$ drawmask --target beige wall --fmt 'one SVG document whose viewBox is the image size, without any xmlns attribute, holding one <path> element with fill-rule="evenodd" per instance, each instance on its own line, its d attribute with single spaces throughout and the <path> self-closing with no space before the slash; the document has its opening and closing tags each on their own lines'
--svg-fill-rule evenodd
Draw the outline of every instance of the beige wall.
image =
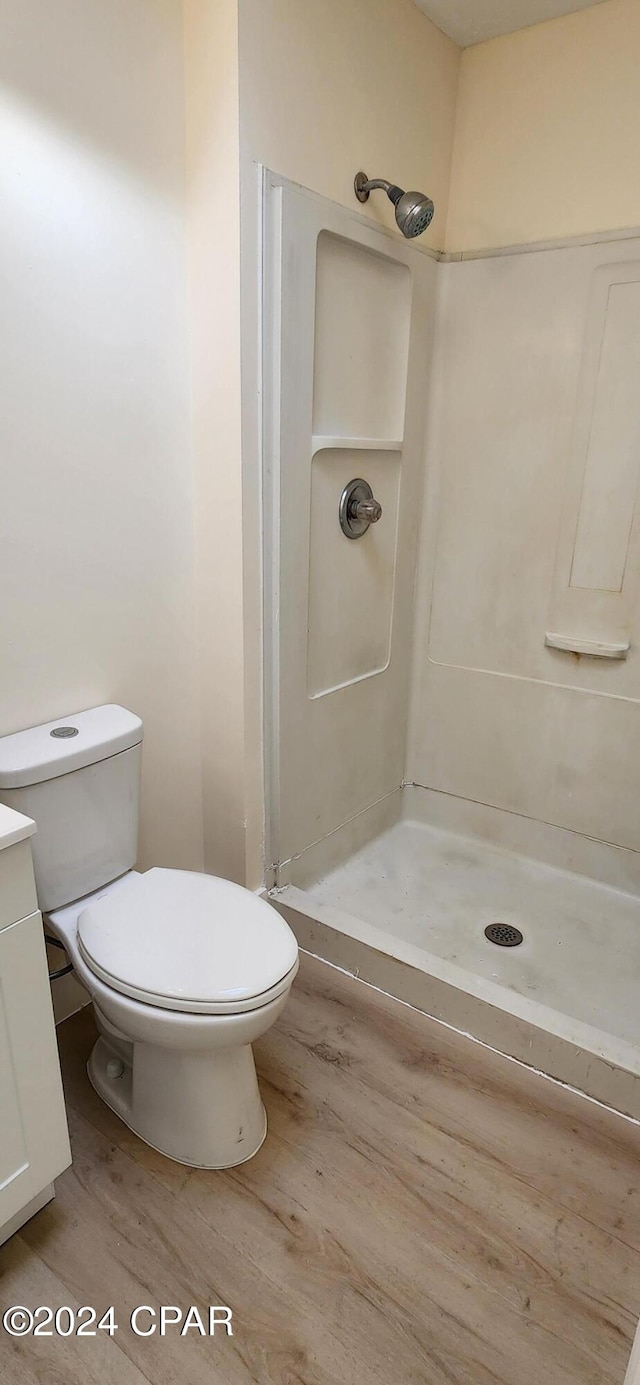
<svg viewBox="0 0 640 1385">
<path fill-rule="evenodd" d="M 7 133 L 20 157 L 4 167 L 9 215 L 4 221 L 10 404 L 6 444 L 16 463 L 9 471 L 3 511 L 8 520 L 0 578 L 17 596 L 2 609 L 6 655 L 0 711 L 0 730 L 8 730 L 108 698 L 117 698 L 143 714 L 146 731 L 141 861 L 206 867 L 257 885 L 260 879 L 262 831 L 260 513 L 258 398 L 258 161 L 352 206 L 352 177 L 358 166 L 427 188 L 438 204 L 430 242 L 443 243 L 458 63 L 458 50 L 407 0 L 350 0 L 350 4 L 242 0 L 238 51 L 238 0 L 158 0 L 157 4 L 62 1 L 55 12 L 41 0 L 26 0 L 5 27 Z M 239 79 L 243 101 L 244 291 L 244 456 L 241 445 L 240 387 Z M 390 222 L 393 212 L 381 196 L 370 203 L 371 216 Z M 189 446 L 189 382 L 191 387 L 195 488 Z M 186 101 L 187 242 L 184 217 L 185 97 Z"/>
<path fill-rule="evenodd" d="M 240 0 L 242 138 L 244 157 L 347 206 L 354 207 L 353 178 L 358 169 L 427 191 L 436 202 L 436 216 L 423 242 L 438 247 L 444 243 L 459 57 L 459 49 L 408 0 L 251 0 Z M 388 225 L 393 225 L 393 209 L 382 193 L 368 202 L 367 213 Z"/>
<path fill-rule="evenodd" d="M 201 653 L 201 700 L 205 859 L 206 869 L 253 885 L 258 884 L 260 824 L 255 827 L 254 860 L 246 865 L 249 819 L 245 739 L 242 471 L 240 393 L 240 250 L 238 60 L 237 0 L 185 0 L 185 54 L 187 106 L 187 186 L 191 368 L 196 504 L 198 607 Z M 254 660 L 259 660 L 259 631 L 254 629 Z"/>
<path fill-rule="evenodd" d="M 466 49 L 462 56 L 447 238 L 448 250 L 479 249 L 640 226 L 640 7 L 637 0 L 607 0 L 586 10 Z"/>
<path fill-rule="evenodd" d="M 133 708 L 146 723 L 140 861 L 196 868 L 203 862 L 187 378 L 184 217 L 182 21 L 180 0 L 133 1 L 23 0 L 3 8 L 1 111 L 2 146 L 0 243 L 2 382 L 0 549 L 0 734 L 112 699 Z"/>
</svg>

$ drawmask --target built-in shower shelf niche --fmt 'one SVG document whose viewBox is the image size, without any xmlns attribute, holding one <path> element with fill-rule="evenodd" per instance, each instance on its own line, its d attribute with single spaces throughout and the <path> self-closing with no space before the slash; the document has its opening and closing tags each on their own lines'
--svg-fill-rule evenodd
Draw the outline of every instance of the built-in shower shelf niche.
<svg viewBox="0 0 640 1385">
<path fill-rule="evenodd" d="M 356 438 L 363 447 L 367 438 L 383 440 L 389 445 L 403 437 L 412 300 L 411 273 L 407 266 L 366 246 L 324 230 L 318 236 L 316 250 L 315 334 L 313 398 L 313 434 L 328 438 Z"/>
<path fill-rule="evenodd" d="M 630 647 L 630 641 L 606 642 L 580 638 L 548 631 L 545 635 L 545 645 L 550 648 L 594 658 L 622 660 L 627 658 Z"/>
<path fill-rule="evenodd" d="M 333 204 L 268 172 L 265 176 L 263 360 L 265 515 L 265 710 L 268 792 L 267 829 L 269 862 L 290 859 L 395 789 L 403 777 L 412 658 L 413 594 L 425 448 L 425 419 L 435 308 L 438 263 L 413 242 L 379 226 L 355 208 Z M 360 538 L 346 537 L 340 522 L 340 501 L 346 486 L 358 477 L 368 482 L 383 514 Z"/>
<path fill-rule="evenodd" d="M 307 696 L 316 700 L 385 671 L 390 662 L 395 581 L 397 533 L 411 315 L 411 273 L 404 263 L 323 229 L 317 239 L 316 262 L 308 612 Z M 357 540 L 346 538 L 339 525 L 338 509 L 343 487 L 356 478 L 366 479 L 382 506 L 382 518 Z"/>
<path fill-rule="evenodd" d="M 587 315 L 566 492 L 558 550 L 550 617 L 551 628 L 563 632 L 563 644 L 547 635 L 546 644 L 554 648 L 625 660 L 637 622 L 636 614 L 640 569 L 640 390 L 640 260 L 599 266 L 594 272 Z"/>
<path fill-rule="evenodd" d="M 344 437 L 317 435 L 312 438 L 312 448 L 314 455 L 323 450 L 344 449 L 360 451 L 401 451 L 403 443 L 401 438 L 394 439 L 376 438 Z"/>
</svg>

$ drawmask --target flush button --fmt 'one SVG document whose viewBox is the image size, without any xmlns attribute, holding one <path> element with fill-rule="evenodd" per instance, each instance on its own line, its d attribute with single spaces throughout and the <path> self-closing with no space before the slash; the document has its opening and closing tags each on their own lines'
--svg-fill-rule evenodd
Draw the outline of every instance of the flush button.
<svg viewBox="0 0 640 1385">
<path fill-rule="evenodd" d="M 77 736 L 79 732 L 78 728 L 71 726 L 59 726 L 50 731 L 50 737 L 64 739 L 71 738 Z"/>
</svg>

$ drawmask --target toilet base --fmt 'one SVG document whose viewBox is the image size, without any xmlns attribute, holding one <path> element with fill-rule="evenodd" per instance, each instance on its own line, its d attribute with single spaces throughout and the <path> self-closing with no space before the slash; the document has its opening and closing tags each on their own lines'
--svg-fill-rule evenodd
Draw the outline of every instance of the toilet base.
<svg viewBox="0 0 640 1385">
<path fill-rule="evenodd" d="M 132 1131 L 154 1149 L 177 1162 L 194 1167 L 212 1169 L 231 1168 L 247 1161 L 259 1151 L 267 1132 L 267 1117 L 259 1092 L 251 1045 L 202 1051 L 178 1051 L 143 1043 L 130 1043 L 119 1037 L 101 1034 L 94 1046 L 87 1064 L 88 1077 L 97 1094 Z"/>
</svg>

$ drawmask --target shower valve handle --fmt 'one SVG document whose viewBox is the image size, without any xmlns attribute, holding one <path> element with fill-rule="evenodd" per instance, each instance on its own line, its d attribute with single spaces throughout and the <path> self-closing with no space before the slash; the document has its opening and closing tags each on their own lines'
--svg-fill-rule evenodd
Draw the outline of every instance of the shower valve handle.
<svg viewBox="0 0 640 1385">
<path fill-rule="evenodd" d="M 354 500 L 351 504 L 349 508 L 350 517 L 370 524 L 378 522 L 382 515 L 382 506 L 375 498 L 368 500 Z"/>
<path fill-rule="evenodd" d="M 370 525 L 378 522 L 382 515 L 382 506 L 375 498 L 370 484 L 362 478 L 354 478 L 344 489 L 340 498 L 339 509 L 339 520 L 342 531 L 347 538 L 354 539 L 362 537 L 367 531 Z"/>
</svg>

